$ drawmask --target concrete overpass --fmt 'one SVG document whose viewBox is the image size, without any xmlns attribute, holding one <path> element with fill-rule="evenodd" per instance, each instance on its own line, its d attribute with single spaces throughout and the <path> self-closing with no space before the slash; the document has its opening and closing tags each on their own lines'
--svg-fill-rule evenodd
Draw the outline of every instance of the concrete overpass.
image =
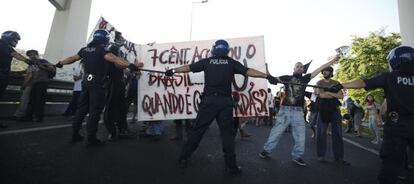
<svg viewBox="0 0 414 184">
<path fill-rule="evenodd" d="M 87 34 L 92 0 L 49 0 L 56 8 L 56 9 L 46 48 L 44 57 L 50 61 L 56 61 L 56 62 L 77 52 L 80 47 L 84 46 L 87 39 Z M 400 31 L 402 38 L 402 44 L 414 47 L 414 26 L 412 19 L 414 16 L 414 0 L 398 0 Z M 70 71 L 70 67 L 66 67 L 63 73 L 58 74 L 58 76 L 63 76 Z"/>
<path fill-rule="evenodd" d="M 44 57 L 50 61 L 56 62 L 62 59 L 77 53 L 80 48 L 85 45 L 87 38 L 87 34 L 91 8 L 92 0 L 49 0 L 56 8 L 45 51 Z M 57 77 L 60 79 L 64 79 L 71 80 L 72 67 L 64 67 L 63 70 L 58 70 Z"/>
</svg>

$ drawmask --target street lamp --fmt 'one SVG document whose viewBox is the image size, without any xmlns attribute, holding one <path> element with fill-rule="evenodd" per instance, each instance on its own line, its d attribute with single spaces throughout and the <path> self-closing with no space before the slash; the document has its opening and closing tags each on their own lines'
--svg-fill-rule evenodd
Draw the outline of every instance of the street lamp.
<svg viewBox="0 0 414 184">
<path fill-rule="evenodd" d="M 192 2 L 191 10 L 191 14 L 190 29 L 190 40 L 189 38 L 190 42 L 192 38 L 192 30 L 193 18 L 194 4 L 197 4 L 202 3 L 200 4 L 206 3 L 209 1 L 207 0 L 201 0 L 203 1 Z"/>
</svg>

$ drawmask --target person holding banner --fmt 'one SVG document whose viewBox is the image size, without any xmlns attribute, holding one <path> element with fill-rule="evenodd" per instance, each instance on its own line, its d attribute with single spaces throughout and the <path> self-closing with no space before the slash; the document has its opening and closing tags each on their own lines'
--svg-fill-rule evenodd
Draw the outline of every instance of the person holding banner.
<svg viewBox="0 0 414 184">
<path fill-rule="evenodd" d="M 378 177 L 380 184 L 406 183 L 402 181 L 404 177 L 400 176 L 404 173 L 404 159 L 407 146 L 414 143 L 414 99 L 412 96 L 414 93 L 414 48 L 406 46 L 400 46 L 391 50 L 387 57 L 390 72 L 385 72 L 368 79 L 360 79 L 336 85 L 330 88 L 329 91 L 337 92 L 344 88 L 347 89 L 358 89 L 365 88 L 366 90 L 383 89 L 385 94 L 387 110 L 386 111 L 386 122 L 384 126 L 384 133 L 380 156 L 382 161 L 380 171 Z"/>
<path fill-rule="evenodd" d="M 184 127 L 185 125 L 185 129 L 187 136 L 192 127 L 192 123 L 190 119 L 176 119 L 175 121 L 174 119 L 175 129 L 175 134 L 169 138 L 173 141 L 182 140 L 183 138 L 183 125 Z M 184 121 L 184 125 L 183 124 Z"/>
<path fill-rule="evenodd" d="M 88 145 L 94 146 L 103 145 L 104 142 L 96 138 L 96 135 L 98 127 L 98 123 L 100 116 L 105 104 L 105 86 L 104 84 L 107 79 L 107 72 L 106 67 L 108 63 L 112 63 L 121 68 L 128 68 L 134 71 L 138 71 L 143 65 L 144 63 L 132 64 L 121 58 L 116 56 L 106 49 L 110 39 L 110 34 L 105 30 L 99 29 L 94 32 L 92 41 L 85 47 L 81 48 L 78 53 L 63 60 L 58 62 L 55 66 L 59 68 L 63 68 L 63 65 L 70 64 L 82 59 L 82 62 L 84 66 L 84 77 L 82 83 L 82 90 L 80 98 L 80 103 L 73 122 L 73 132 L 71 142 L 75 143 L 83 140 L 83 136 L 79 133 L 83 119 L 89 113 L 87 124 Z"/>
<path fill-rule="evenodd" d="M 115 63 L 110 63 L 108 68 L 109 70 L 109 77 L 106 102 L 104 113 L 104 123 L 109 133 L 108 140 L 114 140 L 118 138 L 127 138 L 132 136 L 127 126 L 127 113 L 129 104 L 127 104 L 127 100 L 125 96 L 126 85 L 127 81 L 124 73 L 124 69 L 116 67 Z M 116 56 L 120 56 L 121 52 L 120 50 L 124 43 L 124 39 L 121 32 L 115 30 L 115 36 L 114 43 L 110 45 L 109 51 Z"/>
<path fill-rule="evenodd" d="M 203 93 L 199 111 L 196 118 L 195 124 L 189 135 L 188 139 L 184 145 L 181 153 L 179 157 L 179 164 L 185 168 L 188 164 L 188 160 L 191 155 L 197 148 L 204 134 L 214 119 L 216 119 L 220 130 L 225 161 L 227 171 L 231 174 L 237 174 L 241 173 L 241 167 L 237 166 L 234 144 L 234 128 L 233 111 L 234 103 L 232 97 L 232 92 L 231 83 L 234 78 L 234 74 L 240 74 L 253 77 L 262 78 L 267 78 L 272 84 L 276 84 L 280 81 L 272 76 L 256 70 L 244 66 L 239 62 L 234 60 L 228 56 L 229 50 L 229 44 L 224 40 L 217 40 L 212 47 L 212 56 L 191 64 L 182 66 L 174 69 L 170 69 L 165 72 L 165 76 L 172 76 L 176 73 L 199 72 L 204 71 L 204 93 Z"/>
<path fill-rule="evenodd" d="M 311 73 L 304 75 L 304 66 L 301 62 L 295 63 L 293 75 L 288 75 L 280 76 L 281 81 L 286 82 L 285 87 L 285 97 L 282 102 L 280 109 L 277 115 L 275 124 L 271 130 L 267 142 L 264 144 L 263 151 L 259 153 L 259 158 L 267 159 L 272 151 L 277 145 L 284 130 L 291 124 L 292 130 L 292 134 L 295 143 L 291 153 L 292 157 L 292 161 L 301 166 L 306 166 L 306 162 L 302 159 L 305 149 L 305 132 L 306 134 L 303 106 L 304 108 L 304 101 L 306 85 L 310 80 L 316 76 L 325 68 L 335 63 L 339 58 L 339 53 L 335 57 L 315 70 Z M 296 84 L 305 84 L 303 85 L 294 85 Z M 293 83 L 295 84 L 288 84 Z"/>
<path fill-rule="evenodd" d="M 32 61 L 14 50 L 14 47 L 16 47 L 18 43 L 18 42 L 21 38 L 19 34 L 17 32 L 13 31 L 6 31 L 2 33 L 0 40 L 0 99 L 4 94 L 6 90 L 9 80 L 8 80 L 11 68 L 11 63 L 13 59 L 14 58 L 24 62 L 31 65 Z M 9 126 L 5 123 L 0 123 L 0 128 L 6 128 Z"/>
</svg>

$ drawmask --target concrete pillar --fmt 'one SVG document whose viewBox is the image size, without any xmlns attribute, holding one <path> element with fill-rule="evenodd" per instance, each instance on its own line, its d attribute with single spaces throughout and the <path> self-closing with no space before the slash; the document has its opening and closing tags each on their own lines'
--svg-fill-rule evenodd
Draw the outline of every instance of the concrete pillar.
<svg viewBox="0 0 414 184">
<path fill-rule="evenodd" d="M 61 60 L 69 56 L 76 54 L 78 50 L 86 44 L 87 38 L 87 34 L 89 22 L 90 12 L 92 0 L 68 0 L 64 1 L 52 0 L 48 0 L 58 9 L 56 9 L 52 25 L 50 31 L 48 40 L 45 51 L 44 58 L 53 63 L 56 63 Z M 72 80 L 72 66 L 65 66 L 63 70 L 58 70 L 57 75 L 58 79 Z"/>
<path fill-rule="evenodd" d="M 406 45 L 409 46 L 414 47 L 414 19 L 413 21 L 414 15 L 414 0 L 398 0 L 399 17 L 400 25 L 400 31 L 402 39 L 402 45 Z"/>
</svg>

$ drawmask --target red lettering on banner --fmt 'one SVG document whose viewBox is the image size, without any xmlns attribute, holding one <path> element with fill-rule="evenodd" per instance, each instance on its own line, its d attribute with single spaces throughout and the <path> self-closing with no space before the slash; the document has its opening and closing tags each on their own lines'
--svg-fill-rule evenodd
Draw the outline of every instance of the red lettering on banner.
<svg viewBox="0 0 414 184">
<path fill-rule="evenodd" d="M 246 54 L 246 58 L 249 59 L 253 58 L 255 56 L 256 52 L 256 48 L 254 44 L 249 44 L 247 48 Z"/>
<path fill-rule="evenodd" d="M 232 82 L 233 88 L 237 91 L 243 91 L 247 88 L 248 76 L 244 76 L 244 79 L 242 84 L 241 87 L 239 87 L 236 80 L 234 78 Z M 247 64 L 247 60 L 245 59 L 243 59 L 243 62 L 244 66 L 248 67 Z"/>
<path fill-rule="evenodd" d="M 108 24 L 108 22 L 104 19 L 102 18 L 100 23 L 99 24 L 99 29 L 106 29 L 106 28 Z"/>
<path fill-rule="evenodd" d="M 202 93 L 198 91 L 195 91 L 193 96 L 193 100 L 194 108 L 195 112 L 198 112 L 199 110 L 199 108 L 198 108 L 201 102 L 201 97 Z"/>
<path fill-rule="evenodd" d="M 251 83 L 250 85 L 250 89 L 248 90 L 248 94 L 243 93 L 239 92 L 233 92 L 233 96 L 239 96 L 239 101 L 236 105 L 234 111 L 235 109 L 235 115 L 239 117 L 240 116 L 255 116 L 259 115 L 268 114 L 266 106 L 267 104 L 267 91 L 264 89 L 253 90 L 254 84 L 255 83 Z"/>
<path fill-rule="evenodd" d="M 128 53 L 132 53 L 131 52 L 135 55 L 133 56 L 137 56 L 137 52 L 135 46 L 135 44 L 131 42 L 127 41 L 124 45 L 124 46 L 128 51 Z"/>
<path fill-rule="evenodd" d="M 168 60 L 163 60 L 164 54 L 169 54 L 169 50 L 165 50 L 161 52 L 159 58 L 159 62 L 162 64 L 167 64 Z"/>
<path fill-rule="evenodd" d="M 158 58 L 157 51 L 159 50 L 155 49 L 149 49 L 148 52 L 153 52 L 152 56 L 151 57 L 153 65 L 154 66 L 156 66 L 156 62 Z"/>
<path fill-rule="evenodd" d="M 200 99 L 200 91 L 194 91 L 193 95 L 187 93 L 185 94 L 178 94 L 169 92 L 161 96 L 156 92 L 154 92 L 153 96 L 148 95 L 144 95 L 141 106 L 144 112 L 151 116 L 152 116 L 158 113 L 162 113 L 165 117 L 168 114 L 183 114 L 190 115 L 193 113 L 197 113 L 199 108 L 198 107 Z M 190 99 L 192 95 L 193 99 L 193 104 Z"/>
<path fill-rule="evenodd" d="M 173 87 L 174 89 L 174 78 L 172 77 L 167 77 L 164 75 L 159 74 L 149 73 L 149 77 L 148 84 L 150 86 L 156 85 L 158 87 L 163 86 L 165 90 L 166 89 L 169 87 Z"/>
<path fill-rule="evenodd" d="M 155 85 L 157 87 L 164 87 L 164 89 L 171 87 L 174 89 L 176 88 L 174 87 L 188 87 L 196 85 L 203 85 L 203 83 L 195 83 L 191 82 L 191 79 L 189 74 L 188 73 L 180 74 L 175 74 L 175 75 L 171 77 L 167 77 L 164 75 L 157 73 L 149 73 L 148 76 L 148 85 L 151 86 Z"/>
<path fill-rule="evenodd" d="M 168 50 L 163 50 L 159 52 L 157 49 L 151 49 L 147 50 L 147 52 L 151 52 L 151 57 L 153 66 L 156 66 L 158 61 L 160 64 L 167 65 L 165 64 L 174 65 L 181 65 L 190 64 L 190 60 L 187 60 L 188 55 L 188 51 L 192 49 L 188 48 L 183 48 L 179 50 L 172 46 L 172 48 Z M 199 53 L 195 54 L 195 57 L 199 58 L 199 59 L 204 56 L 204 57 L 208 57 L 209 49 L 204 49 Z M 194 61 L 194 56 L 193 59 Z"/>
<path fill-rule="evenodd" d="M 241 46 L 236 46 L 231 48 L 230 48 L 229 52 L 229 56 L 234 59 L 237 60 L 239 60 L 241 57 Z"/>
</svg>

